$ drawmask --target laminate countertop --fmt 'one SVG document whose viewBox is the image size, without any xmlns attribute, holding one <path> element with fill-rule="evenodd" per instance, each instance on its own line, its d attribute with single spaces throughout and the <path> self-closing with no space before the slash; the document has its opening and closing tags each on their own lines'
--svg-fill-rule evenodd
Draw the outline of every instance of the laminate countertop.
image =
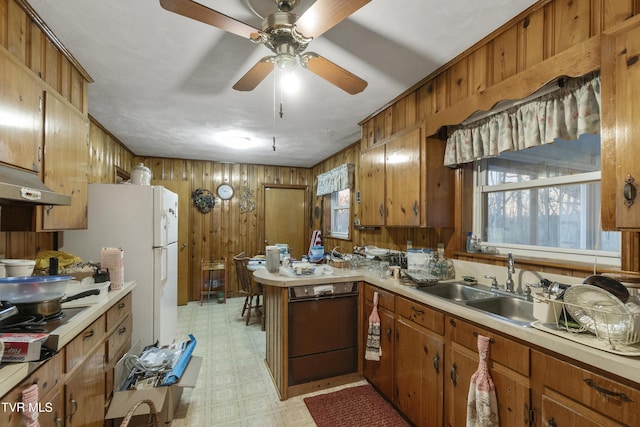
<svg viewBox="0 0 640 427">
<path fill-rule="evenodd" d="M 54 335 L 57 339 L 57 348 L 61 349 L 93 322 L 105 313 L 123 297 L 130 293 L 136 285 L 135 281 L 126 282 L 120 290 L 109 291 L 106 297 L 93 304 L 87 305 L 86 309 L 77 314 L 67 322 L 53 331 L 50 335 Z M 36 362 L 10 363 L 3 363 L 0 367 L 0 396 L 3 396 L 12 390 L 15 386 L 19 384 L 44 362 Z"/>
<path fill-rule="evenodd" d="M 254 278 L 257 282 L 267 286 L 284 287 L 345 282 L 350 281 L 363 281 L 458 317 L 510 336 L 531 346 L 551 351 L 595 368 L 603 372 L 613 374 L 621 379 L 625 379 L 640 387 L 640 357 L 624 356 L 595 348 L 531 327 L 521 326 L 459 303 L 425 293 L 406 280 L 395 280 L 388 278 L 380 278 L 379 274 L 362 267 L 357 270 L 333 268 L 333 274 L 327 274 L 292 277 L 275 273 L 270 273 L 265 269 L 254 271 Z M 463 277 L 460 273 L 456 269 L 456 277 Z"/>
</svg>

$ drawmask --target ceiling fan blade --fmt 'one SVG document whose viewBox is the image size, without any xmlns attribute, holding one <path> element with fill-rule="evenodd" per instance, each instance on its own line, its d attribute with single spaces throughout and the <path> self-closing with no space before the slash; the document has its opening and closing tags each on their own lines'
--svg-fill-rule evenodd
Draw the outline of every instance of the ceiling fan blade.
<svg viewBox="0 0 640 427">
<path fill-rule="evenodd" d="M 273 56 L 268 56 L 263 58 L 250 69 L 232 88 L 239 91 L 251 91 L 259 84 L 270 74 L 274 67 Z"/>
<path fill-rule="evenodd" d="M 258 29 L 207 7 L 191 0 L 160 0 L 160 3 L 163 8 L 169 11 L 213 26 L 248 39 L 258 39 Z"/>
<path fill-rule="evenodd" d="M 297 31 L 306 37 L 316 38 L 324 33 L 342 21 L 368 3 L 371 0 L 318 0 L 297 20 L 296 25 Z"/>
<path fill-rule="evenodd" d="M 367 87 L 368 83 L 364 80 L 327 59 L 312 52 L 307 52 L 302 56 L 301 61 L 302 65 L 318 76 L 347 92 L 354 95 L 363 91 Z"/>
</svg>

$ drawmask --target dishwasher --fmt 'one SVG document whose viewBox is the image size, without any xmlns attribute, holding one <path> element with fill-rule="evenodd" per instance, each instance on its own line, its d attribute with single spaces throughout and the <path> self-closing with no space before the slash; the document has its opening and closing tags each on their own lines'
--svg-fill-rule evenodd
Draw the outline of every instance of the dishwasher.
<svg viewBox="0 0 640 427">
<path fill-rule="evenodd" d="M 347 282 L 334 284 L 308 285 L 289 288 L 288 323 L 288 382 L 289 386 L 351 373 L 357 372 L 358 338 L 358 282 Z"/>
</svg>

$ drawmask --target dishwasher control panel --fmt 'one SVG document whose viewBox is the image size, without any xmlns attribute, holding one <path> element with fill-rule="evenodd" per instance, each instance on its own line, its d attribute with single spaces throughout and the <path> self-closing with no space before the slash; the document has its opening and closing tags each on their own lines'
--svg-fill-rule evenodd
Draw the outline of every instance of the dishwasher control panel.
<svg viewBox="0 0 640 427">
<path fill-rule="evenodd" d="M 356 282 L 346 282 L 342 283 L 297 286 L 289 288 L 289 295 L 290 301 L 311 298 L 316 298 L 355 295 L 358 295 L 358 286 Z"/>
</svg>

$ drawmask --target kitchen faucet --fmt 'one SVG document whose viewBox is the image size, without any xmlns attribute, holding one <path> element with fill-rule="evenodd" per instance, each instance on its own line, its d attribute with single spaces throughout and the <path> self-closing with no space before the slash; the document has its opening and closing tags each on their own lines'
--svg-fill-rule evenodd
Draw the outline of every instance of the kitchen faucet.
<svg viewBox="0 0 640 427">
<path fill-rule="evenodd" d="M 508 276 L 506 282 L 506 288 L 507 292 L 514 292 L 514 282 L 512 278 L 512 274 L 515 273 L 514 260 L 514 258 L 512 252 L 508 252 L 507 267 L 507 272 Z"/>
</svg>

